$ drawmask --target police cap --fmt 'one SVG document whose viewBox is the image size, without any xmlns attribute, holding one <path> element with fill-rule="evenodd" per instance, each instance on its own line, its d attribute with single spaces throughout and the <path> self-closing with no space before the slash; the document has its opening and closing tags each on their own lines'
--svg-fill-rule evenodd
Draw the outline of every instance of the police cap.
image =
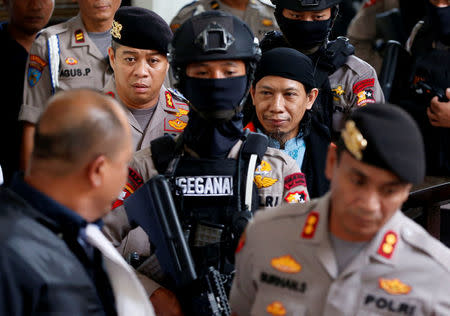
<svg viewBox="0 0 450 316">
<path fill-rule="evenodd" d="M 270 0 L 278 8 L 284 8 L 296 11 L 318 11 L 326 9 L 335 6 L 343 0 Z"/>
<path fill-rule="evenodd" d="M 172 32 L 168 24 L 156 13 L 147 9 L 138 7 L 125 6 L 118 9 L 115 15 L 111 31 L 112 39 L 119 44 L 122 45 L 139 49 L 148 49 L 155 50 L 163 54 L 167 54 L 169 44 L 172 39 Z"/>
<path fill-rule="evenodd" d="M 365 163 L 384 169 L 388 170 L 395 174 L 402 180 L 409 183 L 418 184 L 422 182 L 425 174 L 425 156 L 423 140 L 419 128 L 413 119 L 405 111 L 394 105 L 388 104 L 380 104 L 374 103 L 358 109 L 353 112 L 345 123 L 345 127 L 341 132 L 341 137 L 338 144 L 339 147 L 343 146 L 353 157 Z"/>
<path fill-rule="evenodd" d="M 194 62 L 230 59 L 251 60 L 258 60 L 260 55 L 259 43 L 248 26 L 243 21 L 228 13 L 221 11 L 206 11 L 189 19 L 176 30 L 174 37 L 169 49 L 169 57 L 172 67 L 176 68 Z"/>
</svg>

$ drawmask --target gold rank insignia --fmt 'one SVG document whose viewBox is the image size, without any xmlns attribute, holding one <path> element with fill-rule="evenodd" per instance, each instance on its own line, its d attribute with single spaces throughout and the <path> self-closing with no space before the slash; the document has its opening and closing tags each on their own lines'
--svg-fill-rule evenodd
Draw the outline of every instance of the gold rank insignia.
<svg viewBox="0 0 450 316">
<path fill-rule="evenodd" d="M 294 274 L 300 272 L 302 268 L 300 264 L 290 255 L 287 255 L 283 256 L 271 259 L 271 266 L 275 269 L 281 272 L 285 273 Z"/>
<path fill-rule="evenodd" d="M 388 259 L 390 259 L 392 256 L 394 252 L 398 239 L 397 234 L 393 231 L 388 231 L 384 236 L 382 243 L 381 243 L 377 253 L 382 256 Z"/>
<path fill-rule="evenodd" d="M 168 122 L 170 126 L 176 130 L 180 131 L 184 130 L 184 129 L 187 125 L 187 123 L 177 118 L 174 120 L 169 120 Z"/>
<path fill-rule="evenodd" d="M 355 122 L 351 120 L 348 120 L 345 125 L 345 127 L 342 131 L 341 134 L 347 149 L 356 159 L 361 160 L 363 157 L 362 151 L 367 147 L 367 140 L 363 136 L 356 126 Z"/>
<path fill-rule="evenodd" d="M 111 34 L 114 38 L 119 39 L 121 39 L 121 32 L 123 28 L 122 24 L 118 23 L 117 21 L 113 21 L 113 24 L 111 30 Z"/>
<path fill-rule="evenodd" d="M 412 287 L 402 282 L 398 279 L 394 279 L 390 280 L 381 278 L 379 280 L 379 287 L 389 294 L 394 295 L 402 295 L 407 294 L 411 291 Z"/>
<path fill-rule="evenodd" d="M 311 212 L 308 216 L 305 222 L 305 224 L 302 232 L 301 237 L 305 239 L 310 239 L 314 237 L 315 233 L 319 220 L 319 213 L 315 212 Z"/>
<path fill-rule="evenodd" d="M 76 30 L 74 34 L 75 36 L 75 42 L 78 43 L 83 43 L 85 42 L 84 33 L 81 29 L 77 30 Z"/>
<path fill-rule="evenodd" d="M 181 109 L 183 108 L 178 108 L 178 112 L 175 114 L 178 118 L 183 116 L 188 115 L 189 111 L 190 110 Z"/>
<path fill-rule="evenodd" d="M 286 315 L 287 312 L 285 308 L 281 302 L 277 301 L 274 302 L 267 306 L 266 311 L 270 314 L 276 316 L 282 316 Z"/>
<path fill-rule="evenodd" d="M 262 22 L 263 25 L 267 27 L 273 26 L 273 21 L 270 19 L 263 19 Z"/>
<path fill-rule="evenodd" d="M 166 91 L 165 93 L 166 101 L 166 105 L 170 108 L 175 109 L 175 107 L 173 103 L 173 99 L 172 96 L 169 91 Z"/>
<path fill-rule="evenodd" d="M 255 172 L 254 181 L 258 189 L 263 188 L 269 187 L 276 183 L 279 179 L 270 178 L 269 175 L 271 173 L 272 169 L 270 164 L 266 161 L 262 160 L 261 164 L 258 166 Z"/>
</svg>

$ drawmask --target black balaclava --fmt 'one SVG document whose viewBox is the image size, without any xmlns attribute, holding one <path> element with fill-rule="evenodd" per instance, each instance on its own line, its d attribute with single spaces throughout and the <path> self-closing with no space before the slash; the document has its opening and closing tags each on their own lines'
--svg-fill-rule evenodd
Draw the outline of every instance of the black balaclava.
<svg viewBox="0 0 450 316">
<path fill-rule="evenodd" d="M 446 45 L 450 45 L 450 6 L 444 7 L 438 7 L 433 5 L 427 1 L 427 4 L 429 9 L 432 27 L 439 40 Z"/>
<path fill-rule="evenodd" d="M 203 79 L 188 77 L 184 77 L 182 91 L 186 98 L 190 100 L 191 104 L 191 110 L 189 113 L 189 122 L 184 131 L 183 138 L 187 146 L 193 150 L 203 158 L 226 158 L 230 150 L 243 135 L 243 115 L 241 112 L 241 105 L 247 94 L 248 88 L 248 79 L 246 75 L 244 76 L 234 77 L 222 79 Z"/>
<path fill-rule="evenodd" d="M 319 21 L 310 21 L 292 20 L 285 17 L 282 15 L 283 8 L 277 7 L 274 14 L 279 26 L 285 37 L 292 47 L 298 49 L 303 50 L 301 49 L 307 50 L 318 46 L 325 42 L 330 31 L 332 23 L 333 13 L 329 20 Z"/>
</svg>

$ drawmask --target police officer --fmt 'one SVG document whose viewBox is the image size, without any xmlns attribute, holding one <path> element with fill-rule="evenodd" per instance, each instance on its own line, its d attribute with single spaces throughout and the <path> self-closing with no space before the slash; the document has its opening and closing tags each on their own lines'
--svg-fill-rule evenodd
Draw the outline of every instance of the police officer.
<svg viewBox="0 0 450 316">
<path fill-rule="evenodd" d="M 167 55 L 167 48 L 172 38 L 172 33 L 167 23 L 157 14 L 147 9 L 136 7 L 122 7 L 116 12 L 111 32 L 112 36 L 112 45 L 109 49 L 110 64 L 114 71 L 114 76 L 104 88 L 104 92 L 120 101 L 126 110 L 129 123 L 132 128 L 134 149 L 138 150 L 150 146 L 150 141 L 165 134 L 177 135 L 182 132 L 187 123 L 188 106 L 180 95 L 172 90 L 166 89 L 163 85 L 169 66 Z"/>
<path fill-rule="evenodd" d="M 107 50 L 110 45 L 111 37 L 109 31 L 111 27 L 114 15 L 122 0 L 107 0 L 100 2 L 88 0 L 77 0 L 80 8 L 80 14 L 66 22 L 44 29 L 33 44 L 30 53 L 25 75 L 23 103 L 19 115 L 19 120 L 24 122 L 24 131 L 23 135 L 21 159 L 22 168 L 25 168 L 32 150 L 34 126 L 45 108 L 46 100 L 57 91 L 86 87 L 101 90 L 109 80 L 112 74 L 109 70 L 107 58 Z"/>
<path fill-rule="evenodd" d="M 197 1 L 194 1 L 183 7 L 173 19 L 170 25 L 172 30 L 174 31 L 189 18 L 202 12 L 212 10 L 219 10 L 233 14 L 245 22 L 256 36 L 260 39 L 268 32 L 274 30 L 278 30 L 278 26 L 273 14 L 274 10 L 273 7 L 260 0 L 252 0 L 248 1 L 244 0 L 201 0 Z"/>
<path fill-rule="evenodd" d="M 427 13 L 423 20 L 418 22 L 411 33 L 406 46 L 412 57 L 412 61 L 408 73 L 401 74 L 399 82 L 406 84 L 397 88 L 397 96 L 394 100 L 411 113 L 421 127 L 425 142 L 427 157 L 427 174 L 431 175 L 446 176 L 450 175 L 450 112 L 449 108 L 450 86 L 450 6 L 448 1 L 428 0 L 427 5 Z"/>
<path fill-rule="evenodd" d="M 238 243 L 235 237 L 241 233 L 235 220 L 248 219 L 259 206 L 270 208 L 284 202 L 302 202 L 309 198 L 303 178 L 295 161 L 284 153 L 272 148 L 267 148 L 267 139 L 261 135 L 244 133 L 241 113 L 242 105 L 250 87 L 257 61 L 260 56 L 259 46 L 248 26 L 236 17 L 220 11 L 211 11 L 194 16 L 183 24 L 175 33 L 170 52 L 171 64 L 178 79 L 181 92 L 191 101 L 191 110 L 189 114 L 189 123 L 181 136 L 174 141 L 171 137 L 163 137 L 152 142 L 150 147 L 137 152 L 131 163 L 129 180 L 120 198 L 115 204 L 116 208 L 105 219 L 105 233 L 118 247 L 133 228 L 122 204 L 125 199 L 153 176 L 166 173 L 171 169 L 177 186 L 183 192 L 182 197 L 178 194 L 173 194 L 179 214 L 193 214 L 194 219 L 189 219 L 189 224 L 198 232 L 190 245 L 199 271 L 210 265 L 216 266 L 224 259 L 224 254 L 234 253 L 231 245 Z M 161 277 L 155 271 L 154 259 L 150 258 L 136 269 L 149 277 L 141 278 L 157 311 L 177 314 L 173 307 L 166 302 L 174 297 L 148 276 L 159 281 Z M 151 254 L 148 238 L 142 230 L 138 228 L 142 233 L 140 237 L 128 241 L 123 251 L 125 256 L 135 253 L 144 259 Z M 212 244 L 201 239 L 206 230 L 218 236 Z M 233 268 L 229 261 L 220 271 L 228 277 Z M 226 233 L 220 234 L 222 224 Z M 176 162 L 176 168 L 167 168 Z M 181 218 L 180 222 L 186 222 L 187 218 Z M 260 158 L 258 168 L 256 162 Z M 218 257 L 217 252 L 223 255 Z"/>
<path fill-rule="evenodd" d="M 331 181 L 330 193 L 321 198 L 297 207 L 286 206 L 275 211 L 257 214 L 254 221 L 249 224 L 237 250 L 236 261 L 236 274 L 231 293 L 231 306 L 236 315 L 448 315 L 450 311 L 450 300 L 447 294 L 450 289 L 450 251 L 400 211 L 401 205 L 407 198 L 412 185 L 422 182 L 425 172 L 424 147 L 418 127 L 409 115 L 394 105 L 374 104 L 354 111 L 346 123 L 336 148 L 330 147 L 328 154 L 326 172 Z"/>
<path fill-rule="evenodd" d="M 321 121 L 331 130 L 338 132 L 342 127 L 344 117 L 354 109 L 376 102 L 384 102 L 384 97 L 377 78 L 376 72 L 371 66 L 354 55 L 354 49 L 345 37 L 329 42 L 328 37 L 339 10 L 338 4 L 341 0 L 319 0 L 315 1 L 307 0 L 272 0 L 276 7 L 275 16 L 282 32 L 272 32 L 266 35 L 261 44 L 263 50 L 279 46 L 290 46 L 302 52 L 311 58 L 315 67 L 316 82 L 320 92 L 316 102 L 316 113 Z"/>
</svg>

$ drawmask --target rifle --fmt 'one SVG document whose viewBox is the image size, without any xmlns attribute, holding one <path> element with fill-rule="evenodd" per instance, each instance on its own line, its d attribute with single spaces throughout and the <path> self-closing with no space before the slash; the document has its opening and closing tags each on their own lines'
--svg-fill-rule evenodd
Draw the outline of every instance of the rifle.
<svg viewBox="0 0 450 316">
<path fill-rule="evenodd" d="M 168 277 L 169 281 L 181 303 L 185 315 L 212 316 L 229 316 L 231 312 L 225 290 L 223 276 L 213 267 L 209 267 L 206 274 L 198 276 L 196 271 L 194 261 L 180 223 L 168 181 L 163 175 L 157 175 L 148 181 L 124 202 L 129 221 L 132 225 L 141 226 L 148 235 L 162 269 Z"/>
</svg>

